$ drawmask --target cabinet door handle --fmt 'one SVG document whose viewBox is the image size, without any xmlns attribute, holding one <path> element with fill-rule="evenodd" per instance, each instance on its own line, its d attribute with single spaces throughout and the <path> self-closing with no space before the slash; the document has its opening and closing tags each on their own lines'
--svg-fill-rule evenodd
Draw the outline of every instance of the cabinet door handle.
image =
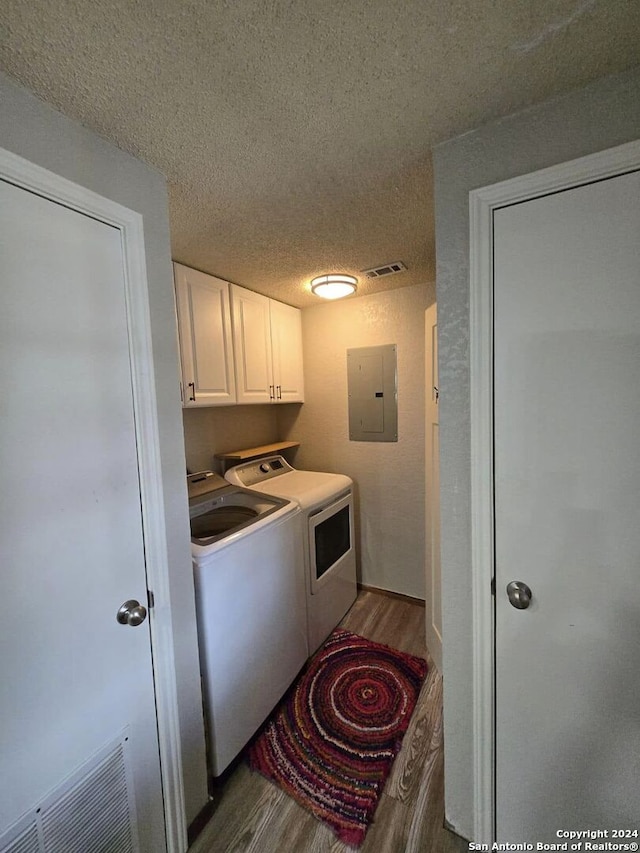
<svg viewBox="0 0 640 853">
<path fill-rule="evenodd" d="M 195 393 L 195 382 L 189 382 L 188 385 L 190 389 L 191 387 L 192 392 L 189 398 L 190 401 L 194 401 L 196 400 Z"/>
<path fill-rule="evenodd" d="M 277 394 L 277 399 L 282 399 L 282 397 L 281 386 L 279 385 L 276 386 Z"/>
<path fill-rule="evenodd" d="M 275 385 L 269 385 L 270 395 L 270 399 L 275 399 L 274 386 Z"/>
</svg>

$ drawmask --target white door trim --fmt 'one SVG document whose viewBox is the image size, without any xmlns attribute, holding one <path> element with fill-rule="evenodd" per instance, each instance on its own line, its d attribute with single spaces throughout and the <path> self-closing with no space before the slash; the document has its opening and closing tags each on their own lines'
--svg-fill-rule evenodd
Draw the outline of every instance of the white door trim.
<svg viewBox="0 0 640 853">
<path fill-rule="evenodd" d="M 491 586 L 494 575 L 493 380 L 493 211 L 498 208 L 640 168 L 640 140 L 470 192 L 469 197 L 470 239 L 470 377 L 471 435 L 471 528 L 473 627 L 473 707 L 474 841 L 489 844 L 494 840 L 495 809 L 494 764 L 495 759 L 494 708 L 494 603 Z"/>
<path fill-rule="evenodd" d="M 435 302 L 425 310 L 425 495 L 425 627 L 427 648 L 438 671 L 442 674 L 442 642 L 441 619 L 435 619 L 436 589 L 441 589 L 441 574 L 439 540 L 437 551 L 434 545 L 434 522 L 439 516 L 439 493 L 434 472 L 439 470 L 434 463 L 434 447 L 436 443 L 434 427 L 438 427 L 438 387 L 439 382 L 437 359 L 437 303 Z M 441 601 L 438 599 L 438 615 L 441 614 Z"/>
<path fill-rule="evenodd" d="M 0 148 L 0 178 L 118 228 L 121 233 L 124 262 L 125 291 L 141 501 L 147 580 L 147 586 L 154 591 L 154 606 L 149 615 L 153 655 L 153 666 L 168 853 L 181 853 L 186 850 L 187 840 L 172 626 L 169 593 L 169 576 L 154 376 L 142 215 L 137 213 L 5 150 Z"/>
</svg>

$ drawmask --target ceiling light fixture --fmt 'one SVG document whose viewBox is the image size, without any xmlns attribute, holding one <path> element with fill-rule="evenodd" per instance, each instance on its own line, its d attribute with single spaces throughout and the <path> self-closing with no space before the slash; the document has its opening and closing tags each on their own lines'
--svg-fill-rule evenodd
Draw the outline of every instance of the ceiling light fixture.
<svg viewBox="0 0 640 853">
<path fill-rule="evenodd" d="M 352 294 L 356 291 L 357 280 L 355 277 L 343 274 L 328 274 L 314 278 L 311 282 L 311 289 L 314 294 L 327 299 L 338 299 Z"/>
</svg>

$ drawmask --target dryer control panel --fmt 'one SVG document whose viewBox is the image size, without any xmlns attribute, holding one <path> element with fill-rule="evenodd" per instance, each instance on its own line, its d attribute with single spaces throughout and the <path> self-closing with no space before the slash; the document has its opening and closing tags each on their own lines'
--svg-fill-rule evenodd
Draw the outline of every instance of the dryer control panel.
<svg viewBox="0 0 640 853">
<path fill-rule="evenodd" d="M 235 475 L 233 481 L 241 485 L 248 487 L 272 478 L 295 470 L 281 455 L 275 455 L 270 457 L 259 459 L 243 465 L 235 466 L 232 470 Z"/>
</svg>

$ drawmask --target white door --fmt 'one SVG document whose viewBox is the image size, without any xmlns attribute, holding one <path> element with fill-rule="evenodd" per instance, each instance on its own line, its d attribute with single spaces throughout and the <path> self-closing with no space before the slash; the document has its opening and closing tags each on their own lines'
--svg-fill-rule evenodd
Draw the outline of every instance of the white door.
<svg viewBox="0 0 640 853">
<path fill-rule="evenodd" d="M 273 380 L 275 384 L 275 402 L 304 402 L 304 387 L 302 353 L 302 334 L 301 313 L 300 309 L 270 299 L 270 319 L 273 365 Z"/>
<path fill-rule="evenodd" d="M 236 285 L 231 286 L 233 334 L 234 338 L 236 365 L 236 382 L 237 400 L 238 404 L 272 402 L 275 398 L 275 391 L 272 368 L 272 355 L 269 298 Z"/>
<path fill-rule="evenodd" d="M 135 599 L 147 606 L 144 556 L 126 316 L 122 246 L 120 230 L 0 180 L 0 387 L 2 439 L 0 445 L 0 557 L 3 607 L 0 622 L 0 755 L 0 837 L 16 820 L 36 821 L 54 851 L 137 850 L 126 828 L 127 820 L 137 824 L 142 852 L 153 853 L 166 849 L 148 619 L 136 628 L 116 622 L 116 611 L 125 600 Z M 60 799 L 61 783 L 72 784 L 76 799 Z"/>
<path fill-rule="evenodd" d="M 498 841 L 559 842 L 558 830 L 607 830 L 611 842 L 613 830 L 640 830 L 639 766 L 640 626 L 640 440 L 640 173 L 633 172 L 518 204 L 495 212 L 495 377 L 496 743 L 496 812 Z M 525 583 L 533 593 L 528 609 L 515 609 L 505 591 L 512 580 Z"/>
<path fill-rule="evenodd" d="M 183 382 L 182 395 L 184 407 L 220 405 L 236 403 L 235 378 L 228 282 L 176 263 L 174 269 L 181 363 Z"/>
<path fill-rule="evenodd" d="M 441 596 L 439 475 L 439 433 L 438 404 L 439 392 L 437 334 L 437 307 L 435 303 L 425 311 L 425 374 L 426 378 L 425 399 L 425 443 L 426 485 L 425 506 L 426 512 L 425 535 L 425 607 L 426 645 L 438 669 L 442 672 L 442 619 Z"/>
</svg>

